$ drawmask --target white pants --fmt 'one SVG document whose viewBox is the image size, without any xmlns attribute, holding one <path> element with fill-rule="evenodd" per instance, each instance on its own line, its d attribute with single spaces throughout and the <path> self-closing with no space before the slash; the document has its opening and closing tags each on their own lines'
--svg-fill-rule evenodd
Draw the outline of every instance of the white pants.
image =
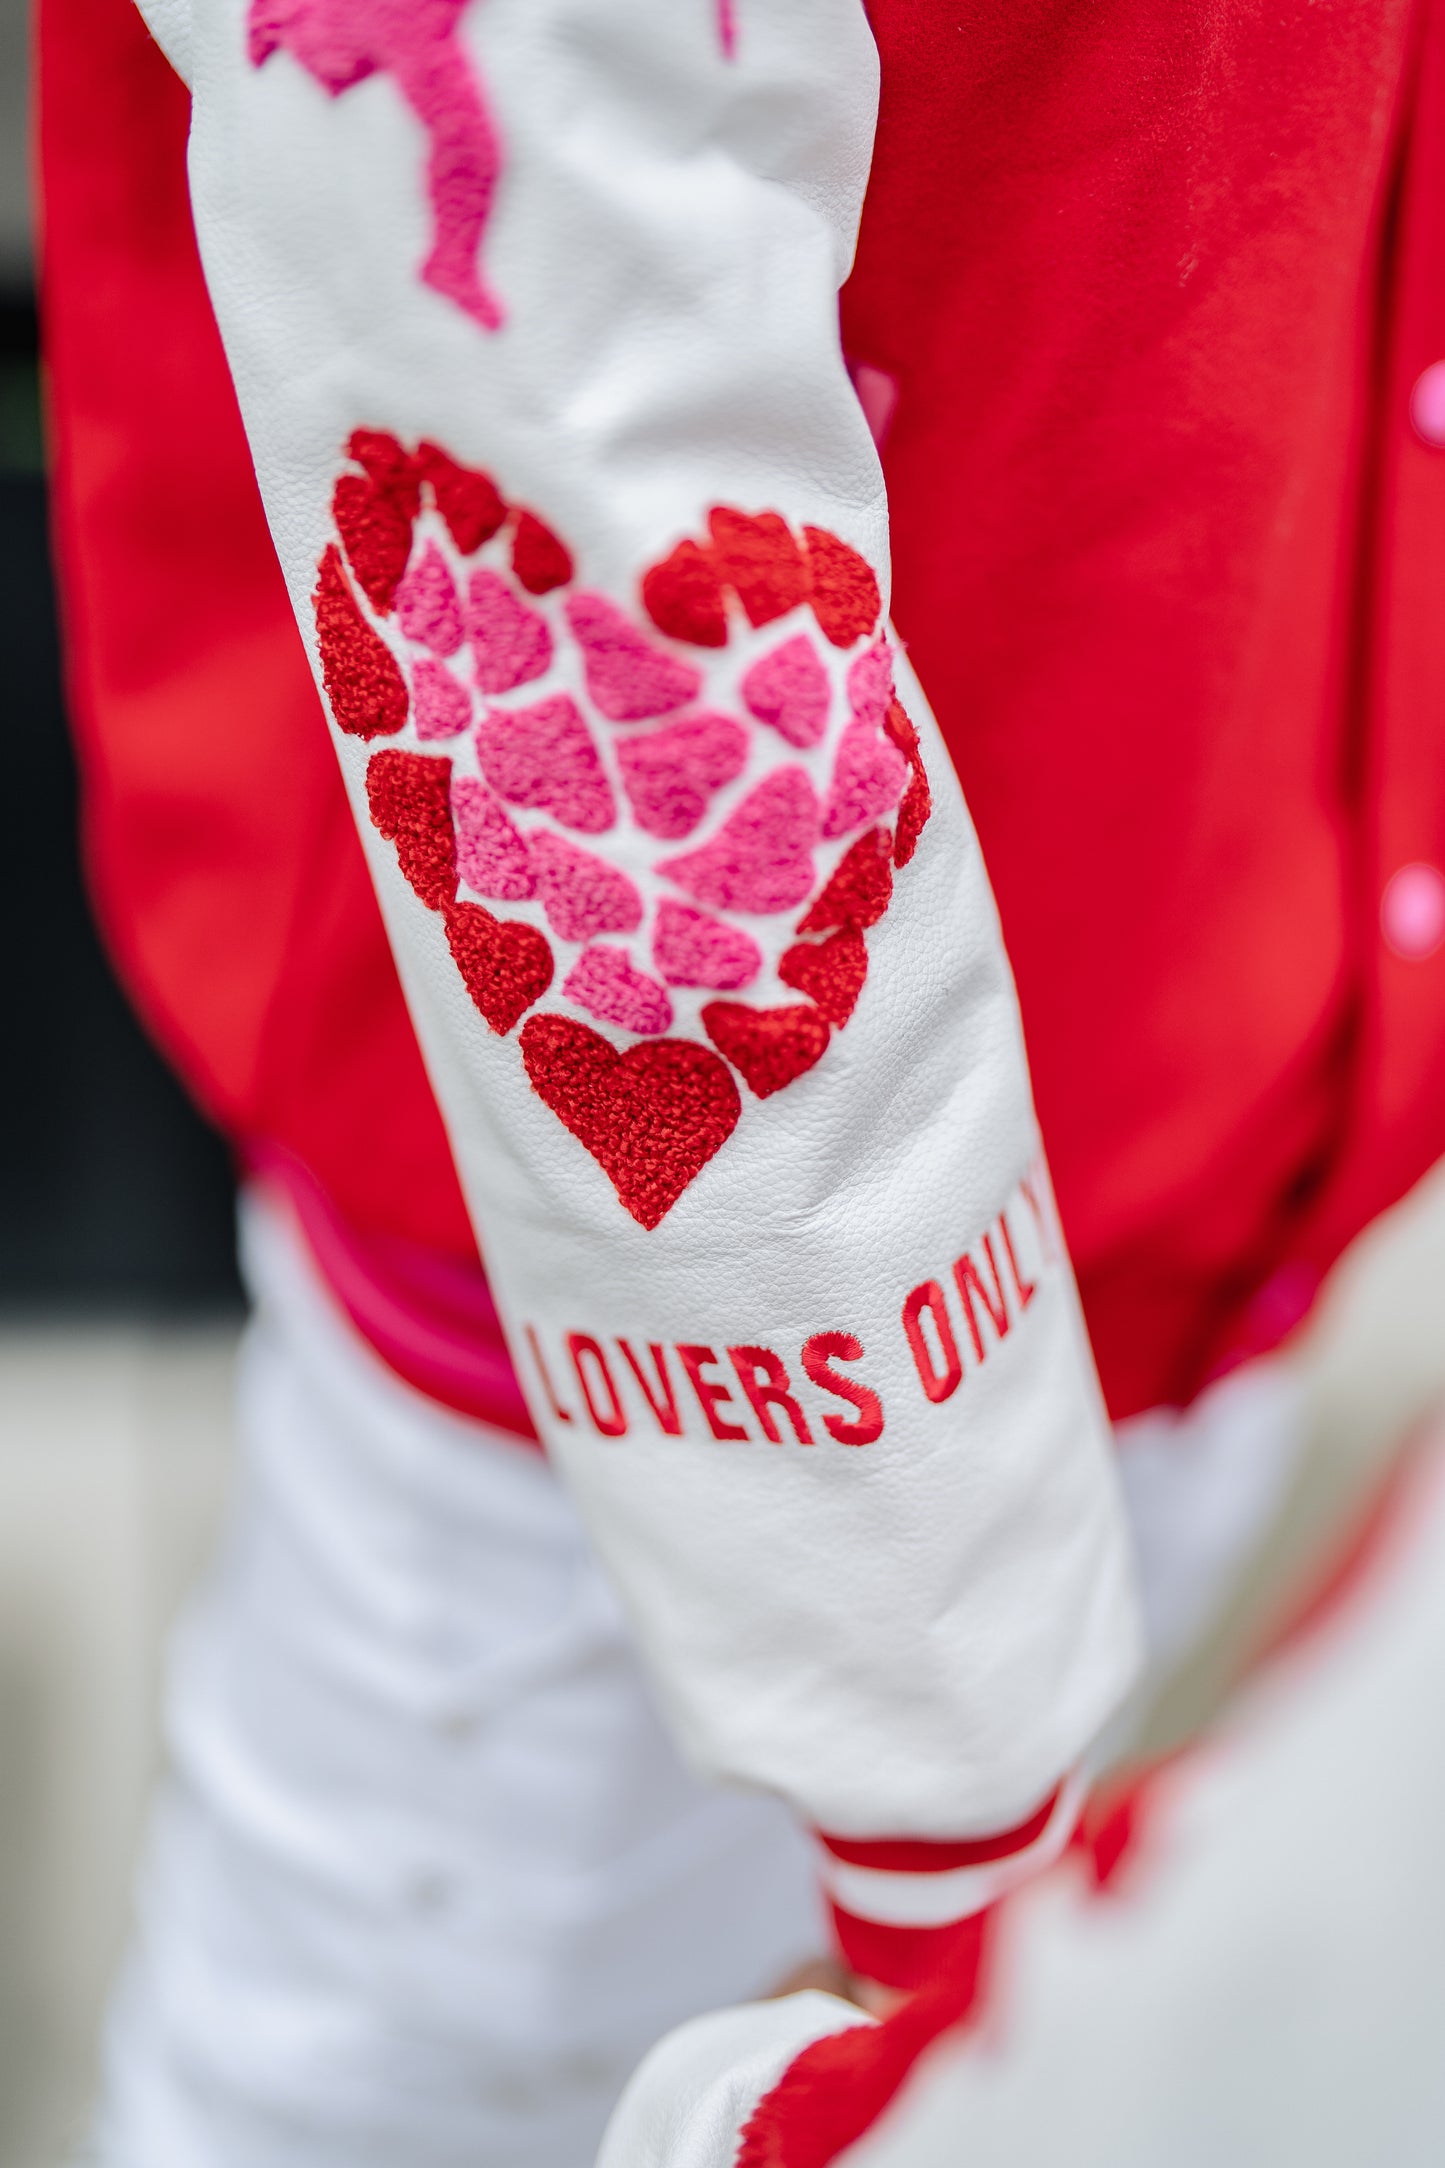
<svg viewBox="0 0 1445 2168">
<path fill-rule="evenodd" d="M 282 1214 L 252 1199 L 242 1245 L 258 1309 L 244 1348 L 238 1400 L 240 1487 L 222 1555 L 175 1647 L 167 1711 L 173 1772 L 159 1807 L 141 1890 L 141 1922 L 111 2022 L 96 2155 L 105 2168 L 587 2168 L 613 2098 L 639 2056 L 663 2030 L 697 2011 L 754 1995 L 825 1943 L 806 1845 L 774 1802 L 708 1789 L 679 1764 L 652 1710 L 615 1602 L 546 1463 L 525 1446 L 429 1404 L 382 1367 L 334 1308 Z"/>
</svg>

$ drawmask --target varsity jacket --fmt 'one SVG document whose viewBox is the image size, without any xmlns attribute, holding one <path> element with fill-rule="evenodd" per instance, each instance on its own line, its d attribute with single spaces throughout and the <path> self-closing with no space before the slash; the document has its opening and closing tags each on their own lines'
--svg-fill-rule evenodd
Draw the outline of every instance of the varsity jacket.
<svg viewBox="0 0 1445 2168">
<path fill-rule="evenodd" d="M 837 292 L 849 266 L 875 123 L 877 57 L 857 0 L 819 0 L 779 13 L 525 0 L 363 7 L 154 5 L 148 21 L 192 93 L 191 196 L 202 259 L 271 529 L 530 1414 L 616 1579 L 664 1708 L 691 1758 L 720 1778 L 780 1791 L 813 1826 L 847 1951 L 863 1970 L 910 1983 L 926 1950 L 1064 1842 L 1077 1798 L 1072 1772 L 1130 1679 L 1137 1637 L 1105 1427 L 1031 1107 L 1015 1001 L 977 843 L 921 688 L 888 622 L 888 521 L 877 453 L 838 343 Z"/>
</svg>

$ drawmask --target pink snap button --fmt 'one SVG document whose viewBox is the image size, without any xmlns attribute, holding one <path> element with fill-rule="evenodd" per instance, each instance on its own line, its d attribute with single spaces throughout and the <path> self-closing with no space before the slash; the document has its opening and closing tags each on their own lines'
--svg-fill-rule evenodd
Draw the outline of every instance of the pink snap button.
<svg viewBox="0 0 1445 2168">
<path fill-rule="evenodd" d="M 1410 416 L 1414 429 L 1423 442 L 1434 448 L 1445 448 L 1445 359 L 1428 366 L 1415 381 L 1410 400 Z"/>
<path fill-rule="evenodd" d="M 1400 867 L 1387 883 L 1381 901 L 1381 930 L 1386 944 L 1400 957 L 1416 961 L 1431 955 L 1445 940 L 1445 875 L 1431 863 L 1417 862 Z"/>
</svg>

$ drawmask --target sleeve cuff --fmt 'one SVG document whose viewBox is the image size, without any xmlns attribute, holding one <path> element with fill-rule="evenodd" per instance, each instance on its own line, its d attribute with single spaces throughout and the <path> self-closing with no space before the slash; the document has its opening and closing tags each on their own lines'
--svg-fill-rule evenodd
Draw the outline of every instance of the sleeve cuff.
<svg viewBox="0 0 1445 2168">
<path fill-rule="evenodd" d="M 911 1990 L 975 1960 L 981 1916 L 1005 1895 L 1058 1858 L 1067 1843 L 1082 1805 L 1083 1781 L 1077 1773 L 1065 1779 L 1033 1813 L 1011 1829 L 956 1841 L 901 1839 L 859 1840 L 818 1833 L 822 1879 L 840 1952 L 853 1971 L 888 1986 Z"/>
</svg>

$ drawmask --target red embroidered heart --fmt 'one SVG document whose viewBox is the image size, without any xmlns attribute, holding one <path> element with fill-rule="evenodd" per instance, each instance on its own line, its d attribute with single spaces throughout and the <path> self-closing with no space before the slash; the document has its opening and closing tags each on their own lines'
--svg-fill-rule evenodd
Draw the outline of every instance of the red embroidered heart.
<svg viewBox="0 0 1445 2168">
<path fill-rule="evenodd" d="M 476 1007 L 494 1032 L 506 1036 L 528 1008 L 545 993 L 553 978 L 553 957 L 546 938 L 524 922 L 499 920 L 481 906 L 463 902 L 448 910 L 445 916 L 446 937 L 460 974 Z"/>
<path fill-rule="evenodd" d="M 807 541 L 810 597 L 817 621 L 829 641 L 841 649 L 874 630 L 881 608 L 881 596 L 873 570 L 859 553 L 829 531 L 805 525 L 803 532 Z"/>
<path fill-rule="evenodd" d="M 922 831 L 931 815 L 931 792 L 922 758 L 917 730 L 896 697 L 890 704 L 884 723 L 886 734 L 909 762 L 911 779 L 898 809 L 893 857 L 895 865 L 902 867 L 911 859 Z"/>
<path fill-rule="evenodd" d="M 811 1003 L 761 1010 L 733 1002 L 711 1002 L 701 1009 L 701 1022 L 711 1038 L 743 1076 L 753 1094 L 762 1099 L 788 1086 L 818 1062 L 826 1049 L 830 1031 L 829 1023 Z"/>
<path fill-rule="evenodd" d="M 548 1014 L 528 1019 L 519 1041 L 531 1086 L 605 1171 L 625 1208 L 648 1231 L 654 1228 L 731 1134 L 740 1113 L 740 1094 L 724 1063 L 706 1049 L 688 1040 L 665 1039 L 635 1046 L 620 1055 L 602 1035 L 570 1019 Z"/>
<path fill-rule="evenodd" d="M 811 998 L 831 1024 L 840 1028 L 847 1025 L 866 979 L 868 966 L 867 948 L 860 933 L 850 927 L 836 932 L 820 943 L 800 943 L 786 950 L 777 967 L 779 980 Z"/>
<path fill-rule="evenodd" d="M 797 926 L 798 933 L 822 932 L 838 926 L 853 926 L 861 931 L 877 922 L 886 913 L 891 899 L 893 880 L 890 859 L 892 839 L 887 829 L 879 826 L 858 839 L 849 849 L 826 885 Z"/>
<path fill-rule="evenodd" d="M 420 491 L 414 463 L 394 437 L 384 432 L 355 431 L 348 446 L 350 456 L 364 466 L 364 475 L 344 474 L 337 481 L 333 497 L 333 515 L 349 561 L 367 597 L 382 615 L 388 612 L 411 550 L 413 523 L 419 508 Z"/>
<path fill-rule="evenodd" d="M 491 478 L 483 472 L 466 469 L 435 445 L 425 442 L 418 446 L 416 465 L 423 478 L 430 484 L 435 504 L 462 555 L 471 555 L 499 530 L 506 516 L 506 505 Z"/>
<path fill-rule="evenodd" d="M 443 909 L 455 899 L 457 884 L 456 846 L 450 804 L 451 760 L 390 748 L 372 755 L 366 773 L 366 789 L 371 820 L 383 837 L 396 844 L 399 868 L 422 901 L 433 909 Z"/>
<path fill-rule="evenodd" d="M 721 647 L 727 644 L 728 630 L 724 599 L 717 573 L 709 554 L 690 539 L 680 542 L 670 555 L 644 574 L 641 586 L 643 604 L 653 622 L 662 632 L 695 645 Z"/>
<path fill-rule="evenodd" d="M 756 628 L 788 612 L 808 598 L 808 574 L 802 552 L 781 515 L 767 510 L 753 517 L 729 507 L 714 507 L 708 515 L 713 557 L 724 580 L 734 589 L 750 622 Z"/>
<path fill-rule="evenodd" d="M 328 544 L 320 561 L 313 605 L 325 689 L 337 726 L 346 733 L 365 738 L 398 732 L 407 721 L 408 689 L 390 650 L 366 621 L 354 597 L 335 544 Z"/>
</svg>

